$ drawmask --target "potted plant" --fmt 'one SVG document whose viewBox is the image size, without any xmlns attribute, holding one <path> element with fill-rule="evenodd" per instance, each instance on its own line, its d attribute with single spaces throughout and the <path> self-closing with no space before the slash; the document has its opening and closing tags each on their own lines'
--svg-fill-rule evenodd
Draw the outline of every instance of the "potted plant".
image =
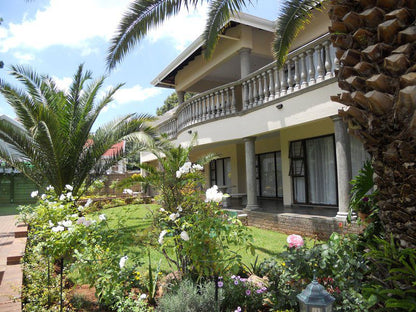
<svg viewBox="0 0 416 312">
<path fill-rule="evenodd" d="M 374 172 L 370 161 L 367 161 L 359 172 L 357 176 L 351 181 L 352 186 L 351 193 L 351 197 L 349 207 L 349 214 L 348 219 L 351 220 L 352 213 L 354 213 L 364 222 L 368 221 L 367 217 L 372 214 L 376 207 L 375 200 L 376 191 L 374 191 L 374 185 L 373 176 Z"/>
</svg>

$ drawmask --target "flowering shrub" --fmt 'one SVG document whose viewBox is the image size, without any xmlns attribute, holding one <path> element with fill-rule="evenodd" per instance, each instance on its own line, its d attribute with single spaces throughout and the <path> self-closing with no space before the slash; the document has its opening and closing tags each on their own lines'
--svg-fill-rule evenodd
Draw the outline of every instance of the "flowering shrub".
<svg viewBox="0 0 416 312">
<path fill-rule="evenodd" d="M 292 234 L 287 237 L 287 239 L 288 247 L 291 248 L 295 247 L 296 248 L 302 247 L 304 244 L 303 238 L 300 235 Z"/>
<path fill-rule="evenodd" d="M 52 187 L 48 187 L 46 193 L 40 195 L 38 191 L 32 192 L 32 196 L 39 199 L 37 206 L 25 206 L 21 208 L 20 219 L 30 224 L 30 245 L 33 251 L 34 257 L 38 263 L 26 264 L 33 271 L 35 266 L 43 263 L 58 264 L 63 267 L 63 271 L 67 273 L 67 268 L 71 267 L 71 272 L 77 272 L 76 277 L 80 284 L 88 283 L 96 288 L 96 294 L 102 304 L 112 306 L 124 298 L 135 284 L 129 281 L 134 281 L 133 272 L 140 263 L 141 253 L 125 255 L 119 247 L 118 240 L 124 234 L 120 231 L 116 233 L 109 231 L 107 224 L 107 218 L 105 214 L 98 215 L 97 219 L 83 214 L 93 202 L 89 200 L 83 205 L 77 205 L 72 195 L 72 187 L 68 184 L 64 193 L 56 197 Z M 31 295 L 31 300 L 45 305 L 45 300 L 41 300 L 44 296 L 40 290 L 32 291 L 33 287 L 28 284 L 26 293 Z M 52 285 L 47 273 L 38 278 L 43 281 L 44 285 Z M 24 273 L 30 277 L 31 272 Z M 45 310 L 43 307 L 36 310 Z"/>
<path fill-rule="evenodd" d="M 256 281 L 233 275 L 229 278 L 225 278 L 218 281 L 218 285 L 223 291 L 224 298 L 221 303 L 221 309 L 224 311 L 257 311 L 263 307 L 263 299 L 268 290 L 265 281 L 256 280 Z"/>
<path fill-rule="evenodd" d="M 273 303 L 275 309 L 294 309 L 298 306 L 296 295 L 302 291 L 311 281 L 314 275 L 314 270 L 318 279 L 336 299 L 334 306 L 334 311 L 366 311 L 368 305 L 365 301 L 360 293 L 364 282 L 364 277 L 368 270 L 367 262 L 359 244 L 357 235 L 341 235 L 337 233 L 333 233 L 327 242 L 323 244 L 318 244 L 309 249 L 304 246 L 296 248 L 290 247 L 277 258 L 266 260 L 261 265 L 262 269 L 261 274 L 268 276 L 270 283 L 270 299 Z"/>
<path fill-rule="evenodd" d="M 202 188 L 206 180 L 202 172 L 204 164 L 214 158 L 207 156 L 196 163 L 189 162 L 189 154 L 193 144 L 186 148 L 180 146 L 176 147 L 170 146 L 162 151 L 154 151 L 159 163 L 159 168 L 144 165 L 147 175 L 141 178 L 141 182 L 145 182 L 157 189 L 159 193 L 159 201 L 162 207 L 154 216 L 154 225 L 156 230 L 155 241 L 171 266 L 184 273 L 193 273 L 200 277 L 212 277 L 222 275 L 227 270 L 233 270 L 237 271 L 241 261 L 241 256 L 237 253 L 230 251 L 229 246 L 232 245 L 245 247 L 250 239 L 245 228 L 237 218 L 230 218 L 224 213 L 219 204 L 224 195 L 214 186 L 206 191 L 205 196 Z M 168 252 L 173 249 L 173 253 Z"/>
</svg>

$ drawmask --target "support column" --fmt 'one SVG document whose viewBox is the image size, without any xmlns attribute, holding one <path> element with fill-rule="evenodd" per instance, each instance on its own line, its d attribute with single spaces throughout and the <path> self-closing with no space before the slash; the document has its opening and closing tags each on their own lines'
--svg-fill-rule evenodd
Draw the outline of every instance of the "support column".
<svg viewBox="0 0 416 312">
<path fill-rule="evenodd" d="M 244 48 L 239 51 L 240 59 L 241 78 L 245 78 L 247 76 L 251 73 L 251 64 L 250 59 L 251 49 L 247 48 Z"/>
<path fill-rule="evenodd" d="M 255 146 L 255 137 L 249 137 L 243 139 L 245 143 L 245 148 L 246 170 L 246 181 L 247 203 L 246 210 L 253 210 L 259 208 L 257 201 L 256 169 Z"/>
<path fill-rule="evenodd" d="M 178 99 L 178 103 L 179 107 L 184 101 L 184 97 L 185 93 L 184 91 L 176 91 Z"/>
<path fill-rule="evenodd" d="M 334 125 L 335 137 L 336 151 L 337 171 L 338 193 L 339 209 L 336 218 L 341 220 L 345 220 L 348 215 L 348 209 L 350 198 L 350 190 L 351 170 L 351 163 L 350 142 L 348 133 L 347 128 L 345 124 L 339 116 L 334 116 L 330 118 L 332 118 Z"/>
</svg>

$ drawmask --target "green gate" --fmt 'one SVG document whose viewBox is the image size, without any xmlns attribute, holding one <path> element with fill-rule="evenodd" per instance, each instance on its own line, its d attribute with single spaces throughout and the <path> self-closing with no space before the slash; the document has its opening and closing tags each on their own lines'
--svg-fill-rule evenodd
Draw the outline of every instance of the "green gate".
<svg viewBox="0 0 416 312">
<path fill-rule="evenodd" d="M 0 204 L 7 204 L 11 203 L 12 195 L 12 179 L 9 178 L 11 177 L 7 175 L 0 175 Z"/>
<path fill-rule="evenodd" d="M 0 204 L 8 204 L 12 203 L 21 204 L 25 204 L 32 203 L 36 201 L 35 199 L 31 198 L 31 192 L 37 189 L 36 185 L 22 174 L 0 174 Z"/>
</svg>

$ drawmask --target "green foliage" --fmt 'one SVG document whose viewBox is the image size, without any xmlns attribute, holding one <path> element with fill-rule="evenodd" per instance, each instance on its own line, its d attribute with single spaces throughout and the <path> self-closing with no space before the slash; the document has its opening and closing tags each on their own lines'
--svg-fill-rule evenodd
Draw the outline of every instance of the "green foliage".
<svg viewBox="0 0 416 312">
<path fill-rule="evenodd" d="M 117 312 L 144 312 L 153 311 L 153 308 L 149 307 L 147 303 L 142 299 L 139 297 L 133 291 L 129 293 L 128 297 L 123 298 L 122 300 L 118 300 L 118 301 L 114 307 L 115 308 Z"/>
<path fill-rule="evenodd" d="M 193 312 L 210 312 L 215 311 L 215 307 L 217 304 L 215 300 L 215 283 L 210 281 L 200 284 L 196 284 L 192 281 L 188 279 L 185 279 L 176 286 L 171 289 L 158 300 L 158 306 L 156 311 L 165 312 L 167 311 L 172 312 L 182 312 L 186 311 Z M 219 296 L 219 300 L 222 300 L 223 296 L 220 291 Z"/>
<path fill-rule="evenodd" d="M 0 92 L 14 110 L 20 122 L 21 126 L 7 120 L 0 120 L 0 139 L 7 143 L 0 145 L 0 157 L 27 176 L 40 188 L 49 184 L 54 186 L 56 194 L 60 195 L 68 184 L 73 186 L 73 194 L 77 195 L 81 186 L 85 182 L 86 189 L 98 177 L 103 176 L 108 168 L 125 156 L 121 153 L 110 158 L 102 159 L 101 156 L 116 143 L 122 140 L 147 142 L 153 135 L 153 130 L 145 123 L 151 119 L 146 115 L 139 115 L 131 114 L 114 120 L 98 128 L 92 134 L 91 130 L 101 111 L 112 101 L 112 97 L 122 85 L 118 85 L 107 92 L 101 100 L 97 97 L 106 77 L 101 77 L 88 84 L 92 79 L 92 73 L 88 71 L 84 72 L 82 64 L 80 65 L 67 92 L 59 89 L 55 81 L 47 75 L 40 75 L 24 67 L 16 66 L 11 68 L 11 74 L 26 87 L 22 91 L 4 81 L 0 81 Z M 31 162 L 29 166 L 22 159 Z"/>
<path fill-rule="evenodd" d="M 221 302 L 221 311 L 236 311 L 240 307 L 244 311 L 258 311 L 262 308 L 264 296 L 267 292 L 267 282 L 262 280 L 252 280 L 234 275 L 230 277 L 225 277 L 218 282 L 222 289 L 224 298 Z"/>
<path fill-rule="evenodd" d="M 375 244 L 370 245 L 366 256 L 371 263 L 371 276 L 370 274 L 371 283 L 364 288 L 364 294 L 371 305 L 379 311 L 416 311 L 416 249 L 408 248 L 402 249 L 391 237 L 391 240 L 375 239 Z"/>
<path fill-rule="evenodd" d="M 179 100 L 176 92 L 172 92 L 164 101 L 164 105 L 156 109 L 156 115 L 159 116 L 163 115 L 163 114 L 177 106 L 178 106 L 179 102 Z M 191 98 L 194 94 L 192 93 L 186 92 L 184 95 L 184 101 L 186 101 Z"/>
<path fill-rule="evenodd" d="M 222 199 L 222 193 L 216 201 L 203 201 L 202 185 L 204 185 L 203 165 L 213 157 L 206 157 L 194 165 L 188 160 L 193 144 L 185 148 L 181 146 L 175 147 L 169 146 L 155 153 L 160 163 L 159 169 L 149 166 L 145 168 L 147 173 L 146 177 L 142 177 L 142 181 L 150 184 L 158 190 L 162 209 L 154 215 L 154 224 L 159 237 L 158 241 L 161 246 L 161 250 L 170 264 L 183 273 L 194 273 L 201 277 L 219 276 L 228 270 L 236 270 L 240 267 L 241 257 L 238 252 L 231 251 L 230 246 L 240 246 L 244 247 L 250 238 L 241 222 L 235 218 L 228 218 L 217 202 Z M 169 255 L 168 250 L 173 250 L 173 256 Z M 212 189 L 213 193 L 218 194 L 216 190 Z"/>
<path fill-rule="evenodd" d="M 352 212 L 358 213 L 359 212 L 366 214 L 371 214 L 378 211 L 375 201 L 375 197 L 377 194 L 377 192 L 372 192 L 374 187 L 374 183 L 373 179 L 374 171 L 371 162 L 367 161 L 359 172 L 357 176 L 350 182 L 352 186 L 349 207 L 350 214 L 349 217 L 350 218 Z"/>
<path fill-rule="evenodd" d="M 106 214 L 100 214 L 97 219 L 82 215 L 91 202 L 87 202 L 84 207 L 76 205 L 71 193 L 71 187 L 67 185 L 67 192 L 58 198 L 54 197 L 53 190 L 49 189 L 49 193 L 41 195 L 37 206 L 22 206 L 21 219 L 30 224 L 30 244 L 33 248 L 32 257 L 38 262 L 28 261 L 27 266 L 28 270 L 25 274 L 27 283 L 27 294 L 32 297 L 24 300 L 36 302 L 36 306 L 45 306 L 45 291 L 39 291 L 38 280 L 43 281 L 44 285 L 54 285 L 45 281 L 46 277 L 45 270 L 37 267 L 48 261 L 52 263 L 64 261 L 64 272 L 71 272 L 70 277 L 80 284 L 88 284 L 95 287 L 97 296 L 102 304 L 110 307 L 116 304 L 118 300 L 123 300 L 133 287 L 137 287 L 139 283 L 134 283 L 134 276 L 137 267 L 141 266 L 141 250 L 129 251 L 128 256 L 122 263 L 122 257 L 127 256 L 120 242 L 125 233 L 120 225 L 119 230 L 114 231 L 109 228 Z M 124 222 L 124 218 L 119 218 L 117 222 Z M 56 297 L 52 304 L 56 303 Z"/>
<path fill-rule="evenodd" d="M 300 31 L 304 29 L 305 25 L 309 23 L 312 17 L 312 9 L 322 10 L 321 6 L 326 0 L 292 0 L 290 1 L 285 1 L 278 19 L 275 34 L 275 38 L 273 44 L 273 50 L 279 69 L 283 66 L 291 44 L 298 35 Z"/>
<path fill-rule="evenodd" d="M 360 247 L 357 235 L 341 235 L 337 233 L 333 233 L 328 241 L 324 244 L 320 244 L 316 245 L 311 248 L 302 247 L 296 248 L 288 248 L 286 252 L 282 253 L 278 259 L 269 259 L 262 264 L 263 268 L 262 273 L 270 278 L 270 299 L 274 304 L 276 309 L 294 309 L 298 306 L 296 295 L 302 291 L 312 280 L 315 269 L 318 279 L 336 299 L 334 306 L 334 311 L 367 311 L 367 305 L 360 292 L 362 288 L 365 276 L 368 272 L 368 267 L 367 262 Z"/>
</svg>

